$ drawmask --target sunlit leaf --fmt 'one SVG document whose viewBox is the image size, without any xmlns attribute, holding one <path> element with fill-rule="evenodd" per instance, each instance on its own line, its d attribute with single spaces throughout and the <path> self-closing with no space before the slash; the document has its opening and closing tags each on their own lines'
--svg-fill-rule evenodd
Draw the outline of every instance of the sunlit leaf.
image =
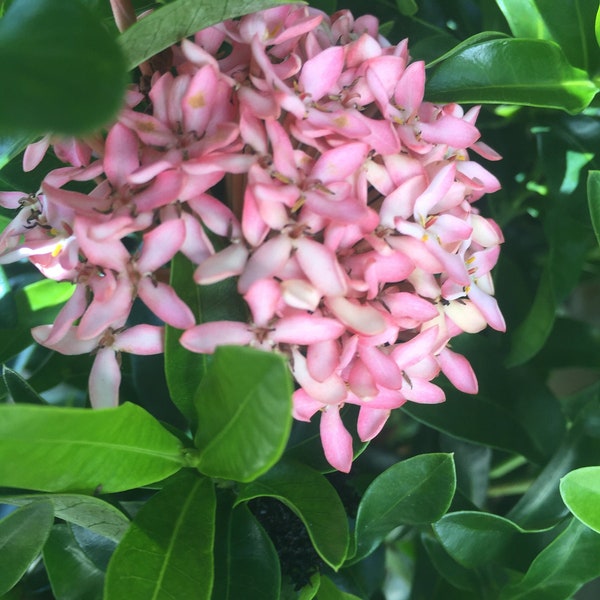
<svg viewBox="0 0 600 600">
<path fill-rule="evenodd" d="M 281 355 L 244 347 L 223 346 L 217 349 L 213 360 L 196 393 L 195 404 L 200 426 L 195 437 L 195 443 L 200 452 L 197 466 L 200 471 L 209 476 L 245 482 L 254 479 L 269 469 L 281 456 L 288 438 L 291 426 L 291 399 L 292 389 L 290 373 L 285 358 Z"/>
<path fill-rule="evenodd" d="M 546 600 L 563 600 L 571 597 L 584 583 L 600 576 L 600 562 L 597 558 L 600 554 L 600 536 L 574 518 L 568 527 L 549 545 L 537 556 L 522 579 L 504 588 L 499 596 L 499 600 L 524 600 L 538 598 Z"/>
<path fill-rule="evenodd" d="M 138 513 L 110 561 L 106 577 L 104 600 L 145 600 L 156 598 L 210 600 L 213 581 L 213 550 L 216 502 L 213 484 L 210 480 L 189 472 L 178 477 L 149 500 Z"/>
<path fill-rule="evenodd" d="M 561 109 L 573 113 L 579 112 L 589 105 L 598 90 L 584 71 L 571 66 L 558 45 L 544 40 L 522 39 L 502 39 L 487 41 L 470 46 L 434 67 L 428 75 L 426 90 L 427 99 L 435 102 L 502 103 Z"/>
<path fill-rule="evenodd" d="M 571 512 L 581 521 L 586 525 L 600 534 L 600 467 L 593 466 L 589 467 L 580 468 L 569 473 L 562 478 L 560 484 L 560 492 L 563 500 Z"/>
<path fill-rule="evenodd" d="M 5 457 L 0 463 L 0 486 L 22 488 L 43 491 L 100 491 L 107 493 L 131 489 L 163 479 L 183 468 L 182 443 L 148 413 L 136 405 L 127 403 L 117 408 L 96 410 L 29 405 L 0 405 L 0 456 Z"/>
</svg>

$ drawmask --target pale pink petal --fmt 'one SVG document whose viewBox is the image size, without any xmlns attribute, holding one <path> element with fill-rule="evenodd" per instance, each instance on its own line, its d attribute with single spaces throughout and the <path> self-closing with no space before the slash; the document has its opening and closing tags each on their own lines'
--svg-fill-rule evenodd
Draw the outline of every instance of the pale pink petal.
<svg viewBox="0 0 600 600">
<path fill-rule="evenodd" d="M 360 409 L 357 422 L 357 431 L 360 438 L 363 442 L 370 441 L 379 434 L 388 419 L 390 414 L 390 410 L 380 409 L 376 409 L 363 405 Z"/>
<path fill-rule="evenodd" d="M 495 298 L 482 291 L 475 283 L 468 288 L 468 296 L 478 309 L 492 328 L 498 331 L 506 332 L 506 323 Z"/>
<path fill-rule="evenodd" d="M 78 337 L 76 327 L 72 327 L 58 340 L 54 342 L 51 346 L 46 343 L 52 332 L 52 325 L 43 325 L 32 328 L 31 332 L 32 336 L 37 343 L 50 348 L 66 355 L 72 355 L 87 354 L 93 351 L 97 347 L 98 339 L 96 338 L 89 340 L 83 340 Z"/>
<path fill-rule="evenodd" d="M 409 341 L 401 342 L 393 350 L 391 355 L 400 370 L 404 370 L 417 363 L 425 356 L 434 350 L 438 340 L 439 326 L 433 326 L 421 332 Z"/>
<path fill-rule="evenodd" d="M 309 396 L 302 387 L 294 392 L 292 397 L 293 401 L 293 407 L 292 414 L 295 419 L 300 421 L 309 422 L 316 412 L 323 408 L 323 404 Z"/>
<path fill-rule="evenodd" d="M 297 252 L 296 257 L 300 266 L 308 278 L 318 291 L 325 296 L 344 296 L 347 292 L 347 283 L 345 273 L 339 264 L 335 255 L 331 250 L 322 244 L 308 238 L 301 238 L 296 241 Z"/>
<path fill-rule="evenodd" d="M 328 307 L 341 322 L 354 331 L 363 335 L 375 335 L 385 332 L 387 324 L 384 317 L 378 310 L 368 304 L 362 305 L 341 296 L 327 298 L 326 303 Z"/>
<path fill-rule="evenodd" d="M 117 188 L 125 184 L 130 173 L 134 172 L 139 167 L 138 144 L 139 146 L 138 138 L 133 131 L 121 123 L 116 123 L 110 130 L 107 136 L 105 144 L 105 154 L 103 163 L 105 173 L 111 184 Z"/>
<path fill-rule="evenodd" d="M 23 157 L 23 171 L 28 172 L 33 170 L 40 164 L 48 149 L 50 144 L 50 136 L 46 135 L 38 141 L 30 144 L 26 148 Z"/>
<path fill-rule="evenodd" d="M 218 346 L 225 345 L 249 345 L 254 339 L 254 334 L 246 323 L 231 321 L 214 321 L 195 326 L 189 329 L 182 334 L 180 341 L 183 347 L 193 352 L 205 354 L 212 354 Z"/>
<path fill-rule="evenodd" d="M 382 386 L 392 389 L 398 389 L 402 386 L 403 380 L 402 373 L 394 360 L 379 349 L 373 346 L 359 343 L 359 356 L 377 383 Z"/>
<path fill-rule="evenodd" d="M 370 401 L 370 399 L 377 395 L 378 389 L 375 381 L 372 375 L 364 363 L 359 360 L 354 360 L 347 376 L 347 379 L 351 392 L 364 401 Z"/>
<path fill-rule="evenodd" d="M 344 325 L 333 319 L 308 314 L 306 315 L 295 315 L 282 318 L 276 323 L 271 337 L 275 342 L 292 344 L 307 345 L 328 340 L 337 339 L 345 330 Z"/>
<path fill-rule="evenodd" d="M 130 327 L 116 334 L 113 346 L 115 350 L 126 352 L 138 355 L 150 355 L 159 354 L 164 351 L 164 327 L 145 324 L 141 324 Z"/>
<path fill-rule="evenodd" d="M 485 317 L 474 303 L 468 299 L 461 299 L 457 300 L 452 300 L 444 309 L 445 314 L 463 331 L 469 333 L 476 333 L 486 328 L 488 324 Z"/>
<path fill-rule="evenodd" d="M 403 395 L 410 401 L 423 404 L 435 404 L 445 402 L 445 394 L 441 388 L 427 380 L 417 377 L 410 377 L 410 383 L 405 383 L 402 390 Z"/>
<path fill-rule="evenodd" d="M 89 394 L 91 406 L 96 409 L 114 407 L 118 405 L 119 391 L 121 376 L 120 367 L 116 357 L 115 352 L 112 348 L 102 348 L 97 353 L 90 373 L 89 382 Z"/>
<path fill-rule="evenodd" d="M 141 254 L 136 264 L 139 274 L 147 274 L 152 273 L 170 261 L 181 247 L 185 239 L 186 231 L 184 221 L 177 219 L 172 219 L 162 223 L 143 236 L 143 242 Z"/>
<path fill-rule="evenodd" d="M 300 88 L 306 93 L 310 94 L 313 101 L 317 101 L 328 93 L 332 93 L 336 88 L 336 84 L 341 74 L 344 64 L 344 48 L 341 46 L 332 46 L 324 50 L 314 57 L 305 62 L 299 80 Z"/>
<path fill-rule="evenodd" d="M 425 82 L 425 63 L 422 61 L 416 61 L 407 66 L 395 89 L 394 98 L 396 104 L 405 111 L 407 118 L 415 114 L 423 101 Z"/>
<path fill-rule="evenodd" d="M 432 123 L 423 122 L 419 123 L 419 129 L 423 140 L 435 144 L 445 144 L 455 148 L 465 148 L 470 146 L 479 139 L 480 134 L 477 128 L 464 120 L 448 115 L 443 115 L 436 121 Z"/>
<path fill-rule="evenodd" d="M 278 283 L 272 279 L 261 279 L 252 284 L 244 296 L 244 298 L 249 306 L 252 314 L 254 323 L 260 326 L 266 326 L 269 321 L 273 318 L 277 306 L 281 297 L 280 289 Z"/>
<path fill-rule="evenodd" d="M 325 456 L 328 462 L 337 470 L 346 473 L 350 471 L 352 463 L 353 457 L 352 436 L 345 428 L 340 416 L 338 406 L 330 405 L 324 409 L 321 415 L 320 428 L 320 433 Z"/>
<path fill-rule="evenodd" d="M 343 401 L 347 395 L 347 389 L 345 383 L 337 374 L 333 374 L 323 381 L 318 381 L 311 376 L 307 367 L 306 359 L 296 348 L 292 348 L 293 359 L 291 362 L 291 367 L 295 378 L 300 385 L 310 396 L 324 404 L 337 404 Z"/>
<path fill-rule="evenodd" d="M 280 283 L 281 294 L 284 301 L 290 307 L 312 311 L 316 310 L 319 304 L 322 295 L 315 287 L 308 282 L 300 279 L 286 279 Z"/>
<path fill-rule="evenodd" d="M 204 285 L 212 284 L 235 275 L 239 275 L 243 270 L 246 264 L 248 256 L 248 251 L 243 244 L 234 243 L 227 247 L 223 250 L 207 258 L 196 270 L 194 274 L 194 281 L 199 284 Z"/>
<path fill-rule="evenodd" d="M 193 326 L 196 320 L 190 308 L 181 300 L 170 286 L 160 281 L 155 281 L 149 277 L 144 277 L 139 281 L 137 289 L 139 297 L 153 313 L 166 323 L 178 329 L 187 329 Z"/>
<path fill-rule="evenodd" d="M 292 242 L 288 236 L 284 235 L 278 235 L 262 244 L 252 253 L 238 282 L 238 289 L 243 295 L 247 292 L 252 284 L 260 279 L 271 277 L 283 268 L 290 257 L 292 250 Z"/>
<path fill-rule="evenodd" d="M 312 343 L 308 346 L 306 354 L 306 361 L 308 370 L 311 376 L 316 380 L 322 382 L 332 375 L 340 362 L 340 350 L 339 343 L 334 340 L 327 340 L 319 342 Z"/>
<path fill-rule="evenodd" d="M 182 103 L 182 107 L 184 122 L 184 127 L 186 131 L 194 131 L 200 136 L 205 132 L 206 126 L 211 116 L 218 79 L 216 69 L 211 65 L 206 65 L 196 72 L 189 84 L 188 90 L 183 99 Z"/>
<path fill-rule="evenodd" d="M 101 334 L 105 329 L 112 328 L 117 328 L 123 325 L 127 318 L 131 309 L 133 301 L 132 295 L 133 289 L 131 284 L 127 278 L 120 278 L 113 293 L 106 298 L 94 298 L 82 317 L 78 329 L 80 338 L 84 340 L 91 339 Z"/>
<path fill-rule="evenodd" d="M 351 142 L 339 146 L 322 154 L 315 164 L 311 172 L 311 177 L 319 181 L 324 184 L 335 181 L 341 181 L 353 174 L 363 165 L 367 156 L 369 149 L 367 144 L 360 142 Z"/>
<path fill-rule="evenodd" d="M 46 343 L 51 345 L 63 338 L 73 324 L 84 312 L 87 306 L 88 301 L 87 294 L 87 286 L 80 284 L 76 286 L 73 294 L 59 312 L 55 319 L 50 336 L 47 338 Z"/>
<path fill-rule="evenodd" d="M 178 170 L 169 170 L 159 173 L 149 186 L 138 192 L 134 195 L 133 200 L 139 212 L 144 212 L 151 211 L 171 203 L 178 198 L 184 182 L 184 175 Z"/>
<path fill-rule="evenodd" d="M 463 356 L 450 350 L 447 346 L 439 354 L 437 358 L 442 371 L 454 386 L 460 391 L 471 394 L 476 394 L 478 391 L 478 383 L 474 372 L 468 360 Z"/>
</svg>

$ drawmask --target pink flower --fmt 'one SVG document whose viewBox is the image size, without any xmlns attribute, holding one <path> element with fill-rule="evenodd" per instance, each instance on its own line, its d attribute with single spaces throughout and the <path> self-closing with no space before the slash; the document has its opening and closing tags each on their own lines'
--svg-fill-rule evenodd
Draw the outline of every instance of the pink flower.
<svg viewBox="0 0 600 600">
<path fill-rule="evenodd" d="M 28 257 L 45 276 L 76 283 L 75 291 L 52 325 L 34 329 L 35 340 L 62 353 L 96 353 L 90 380 L 90 396 L 93 407 L 113 405 L 118 401 L 120 351 L 144 354 L 162 351 L 162 328 L 152 324 L 129 326 L 132 305 L 138 297 L 160 321 L 183 331 L 181 344 L 192 352 L 210 353 L 223 344 L 247 345 L 286 355 L 297 386 L 293 399 L 294 418 L 309 421 L 318 413 L 325 457 L 337 470 L 350 471 L 353 457 L 352 437 L 342 419 L 344 404 L 358 405 L 357 436 L 365 442 L 376 437 L 393 411 L 407 402 L 440 403 L 446 396 L 434 380 L 441 372 L 460 391 L 477 394 L 477 380 L 467 360 L 449 348 L 453 337 L 464 332 L 474 333 L 488 326 L 503 332 L 505 323 L 495 298 L 491 274 L 503 239 L 497 224 L 479 214 L 473 203 L 500 188 L 497 179 L 469 156 L 472 151 L 490 160 L 501 158 L 479 139 L 477 106 L 466 112 L 456 104 L 438 105 L 424 101 L 425 65 L 411 61 L 406 40 L 394 46 L 379 35 L 377 19 L 341 11 L 330 17 L 307 6 L 283 5 L 211 27 L 173 47 L 170 68 L 152 76 L 145 111 L 136 108 L 145 94 L 133 88 L 117 120 L 105 133 L 82 140 L 43 139 L 29 147 L 24 158 L 28 168 L 38 164 L 50 144 L 67 165 L 46 175 L 39 194 L 0 193 L 0 205 L 19 210 L 0 238 L 0 263 Z M 169 263 L 180 252 L 195 264 L 194 282 L 202 287 L 233 277 L 251 315 L 247 322 L 226 320 L 196 324 L 194 314 L 166 281 Z M 89 194 L 68 188 L 71 181 L 89 185 Z"/>
</svg>

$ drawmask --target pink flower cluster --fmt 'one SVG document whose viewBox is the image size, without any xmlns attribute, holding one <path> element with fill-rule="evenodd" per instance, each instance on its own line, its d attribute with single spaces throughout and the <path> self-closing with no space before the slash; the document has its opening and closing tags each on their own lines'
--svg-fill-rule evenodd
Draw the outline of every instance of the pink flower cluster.
<svg viewBox="0 0 600 600">
<path fill-rule="evenodd" d="M 475 394 L 478 384 L 468 361 L 448 347 L 453 336 L 490 326 L 500 331 L 506 327 L 493 295 L 491 275 L 503 236 L 494 222 L 481 216 L 471 203 L 500 187 L 496 178 L 469 157 L 468 150 L 493 160 L 500 157 L 482 142 L 475 124 L 478 107 L 465 112 L 456 103 L 440 106 L 423 101 L 425 74 L 423 62 L 410 62 L 406 40 L 395 47 L 379 36 L 377 19 L 341 11 L 330 17 L 308 7 L 282 6 L 214 26 L 172 48 L 172 69 L 153 75 L 148 93 L 131 89 L 125 107 L 106 135 L 83 140 L 43 140 L 27 148 L 26 169 L 36 165 L 52 141 L 56 155 L 71 165 L 48 173 L 37 196 L 8 191 L 0 195 L 1 205 L 21 209 L 0 238 L 1 263 L 27 256 L 48 278 L 76 282 L 75 292 L 52 324 L 32 330 L 37 342 L 66 354 L 97 352 L 90 380 L 90 400 L 95 408 L 118 403 L 119 352 L 146 354 L 162 352 L 162 327 L 146 324 L 128 327 L 128 316 L 137 297 L 162 321 L 184 331 L 180 342 L 192 352 L 211 353 L 222 344 L 249 345 L 286 354 L 299 387 L 294 394 L 294 417 L 307 422 L 319 411 L 322 442 L 328 462 L 347 473 L 352 463 L 352 440 L 341 419 L 340 408 L 347 403 L 359 405 L 358 434 L 365 442 L 379 433 L 391 411 L 407 402 L 442 403 L 445 392 L 431 381 L 442 371 L 459 390 Z M 198 265 L 193 278 L 199 286 L 238 276 L 238 289 L 250 308 L 251 322 L 222 321 L 196 324 L 194 315 L 163 278 L 163 269 L 178 251 Z M 230 240 L 225 248 L 216 252 L 206 231 Z M 87 194 L 73 189 L 83 181 L 93 188 Z M 215 198 L 215 186 L 221 182 L 227 198 Z M 129 240 L 137 235 L 142 241 L 132 254 Z"/>
</svg>

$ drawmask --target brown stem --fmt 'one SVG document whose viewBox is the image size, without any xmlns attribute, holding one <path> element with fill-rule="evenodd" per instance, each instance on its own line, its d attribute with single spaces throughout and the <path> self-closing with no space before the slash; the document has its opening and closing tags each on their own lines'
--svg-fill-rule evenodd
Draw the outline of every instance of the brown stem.
<svg viewBox="0 0 600 600">
<path fill-rule="evenodd" d="M 111 7 L 116 24 L 120 32 L 123 32 L 136 22 L 137 18 L 131 0 L 110 0 Z"/>
</svg>

